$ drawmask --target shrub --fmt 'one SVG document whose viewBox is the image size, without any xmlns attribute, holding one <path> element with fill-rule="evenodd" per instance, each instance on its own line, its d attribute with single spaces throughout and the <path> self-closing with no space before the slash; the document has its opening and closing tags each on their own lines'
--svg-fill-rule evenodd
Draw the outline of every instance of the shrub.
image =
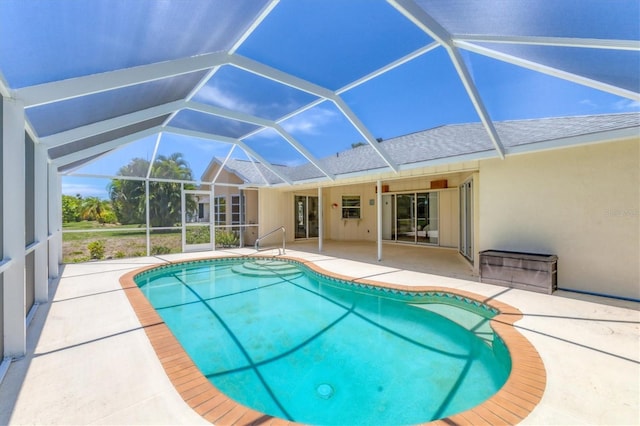
<svg viewBox="0 0 640 426">
<path fill-rule="evenodd" d="M 117 218 L 115 214 L 112 210 L 108 210 L 106 211 L 102 211 L 100 214 L 98 221 L 103 224 L 116 224 L 117 222 Z"/>
<path fill-rule="evenodd" d="M 81 220 L 81 211 L 82 197 L 79 195 L 75 196 L 75 197 L 67 195 L 62 195 L 62 218 L 64 223 L 73 222 L 77 222 Z"/>
<path fill-rule="evenodd" d="M 210 230 L 208 226 L 195 226 L 193 227 L 188 227 L 186 234 L 186 244 L 204 244 L 210 242 Z"/>
<path fill-rule="evenodd" d="M 151 249 L 151 255 L 158 255 L 167 254 L 171 253 L 171 248 L 164 246 L 153 246 Z"/>
<path fill-rule="evenodd" d="M 113 256 L 114 258 L 119 259 L 126 257 L 126 255 L 123 251 L 119 250 L 120 251 L 116 251 Z"/>
<path fill-rule="evenodd" d="M 216 246 L 225 247 L 225 248 L 236 247 L 238 246 L 239 240 L 235 233 L 231 231 L 216 231 Z"/>
<path fill-rule="evenodd" d="M 102 259 L 104 256 L 105 250 L 105 246 L 104 241 L 98 240 L 89 243 L 87 247 L 90 253 L 90 258 L 93 259 Z"/>
</svg>

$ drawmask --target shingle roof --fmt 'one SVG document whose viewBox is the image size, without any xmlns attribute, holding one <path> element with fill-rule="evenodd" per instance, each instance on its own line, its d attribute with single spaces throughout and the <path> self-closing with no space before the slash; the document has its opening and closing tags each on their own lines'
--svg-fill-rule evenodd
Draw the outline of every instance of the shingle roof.
<svg viewBox="0 0 640 426">
<path fill-rule="evenodd" d="M 229 158 L 225 165 L 225 169 L 236 175 L 247 184 L 264 185 L 266 184 L 271 185 L 284 182 L 279 177 L 263 165 L 257 162 L 253 163 L 248 160 L 237 159 Z M 223 164 L 223 159 L 217 158 L 215 162 L 219 164 Z M 276 169 L 282 168 L 285 166 L 274 166 Z"/>
<path fill-rule="evenodd" d="M 605 132 L 615 130 L 640 127 L 640 113 L 626 113 L 622 114 L 595 115 L 571 117 L 546 118 L 531 120 L 496 122 L 496 127 L 505 147 L 510 147 L 565 138 Z"/>
<path fill-rule="evenodd" d="M 442 126 L 381 141 L 380 146 L 396 164 L 403 166 L 435 160 L 459 157 L 468 154 L 485 153 L 489 156 L 495 156 L 493 145 L 481 123 L 467 123 Z M 496 122 L 494 124 L 506 149 L 532 144 L 580 136 L 609 132 L 615 130 L 636 128 L 640 136 L 640 113 L 618 114 L 549 118 Z M 332 174 L 339 175 L 385 168 L 387 165 L 371 146 L 363 145 L 319 160 L 319 165 Z M 249 184 L 265 185 L 264 180 L 256 170 L 257 165 L 270 184 L 284 183 L 279 178 L 265 167 L 257 162 L 255 167 L 249 161 L 237 160 L 229 160 L 226 167 L 239 175 Z M 279 172 L 294 182 L 321 178 L 325 175 L 312 164 L 308 164 L 292 167 L 274 166 Z"/>
</svg>

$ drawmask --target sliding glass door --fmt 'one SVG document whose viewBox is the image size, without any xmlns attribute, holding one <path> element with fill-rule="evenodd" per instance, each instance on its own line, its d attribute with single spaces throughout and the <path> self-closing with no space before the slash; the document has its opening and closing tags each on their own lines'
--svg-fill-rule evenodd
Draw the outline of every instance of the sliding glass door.
<svg viewBox="0 0 640 426">
<path fill-rule="evenodd" d="M 459 187 L 460 203 L 460 233 L 459 250 L 461 254 L 471 261 L 473 261 L 474 256 L 473 249 L 473 193 L 472 180 L 468 180 Z"/>
<path fill-rule="evenodd" d="M 295 205 L 295 221 L 296 225 L 295 230 L 295 238 L 297 239 L 318 237 L 319 233 L 319 217 L 318 213 L 319 209 L 318 196 L 295 196 L 294 207 Z"/>
<path fill-rule="evenodd" d="M 414 194 L 398 194 L 396 197 L 396 240 L 399 241 L 415 242 L 415 227 L 414 225 L 415 221 Z"/>
<path fill-rule="evenodd" d="M 421 192 L 419 193 L 409 193 L 383 196 L 383 239 L 420 244 L 439 245 L 439 221 L 438 192 Z"/>
<path fill-rule="evenodd" d="M 418 194 L 419 196 L 417 205 L 418 217 L 418 228 L 421 232 L 424 238 L 426 243 L 438 245 L 439 243 L 439 199 L 437 191 L 423 194 Z"/>
</svg>

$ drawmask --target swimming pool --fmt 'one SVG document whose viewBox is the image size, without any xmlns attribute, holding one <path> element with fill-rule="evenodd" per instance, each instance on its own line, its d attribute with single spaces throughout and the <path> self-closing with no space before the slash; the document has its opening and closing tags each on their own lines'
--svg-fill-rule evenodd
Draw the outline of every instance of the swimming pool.
<svg viewBox="0 0 640 426">
<path fill-rule="evenodd" d="M 268 414 L 301 422 L 327 424 L 416 423 L 449 416 L 477 405 L 493 395 L 506 381 L 511 367 L 505 346 L 487 324 L 497 310 L 474 300 L 441 291 L 409 292 L 338 280 L 324 276 L 294 262 L 244 258 L 191 262 L 156 269 L 136 275 L 136 282 L 202 372 L 222 391 L 237 401 Z"/>
</svg>

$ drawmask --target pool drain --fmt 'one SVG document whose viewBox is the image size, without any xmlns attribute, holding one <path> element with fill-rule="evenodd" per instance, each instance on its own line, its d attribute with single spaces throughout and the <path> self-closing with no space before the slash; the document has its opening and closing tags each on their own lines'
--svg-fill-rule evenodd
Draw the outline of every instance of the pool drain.
<svg viewBox="0 0 640 426">
<path fill-rule="evenodd" d="M 320 397 L 324 399 L 328 399 L 332 397 L 334 393 L 334 390 L 332 386 L 328 384 L 320 384 L 316 389 L 317 393 Z"/>
</svg>

